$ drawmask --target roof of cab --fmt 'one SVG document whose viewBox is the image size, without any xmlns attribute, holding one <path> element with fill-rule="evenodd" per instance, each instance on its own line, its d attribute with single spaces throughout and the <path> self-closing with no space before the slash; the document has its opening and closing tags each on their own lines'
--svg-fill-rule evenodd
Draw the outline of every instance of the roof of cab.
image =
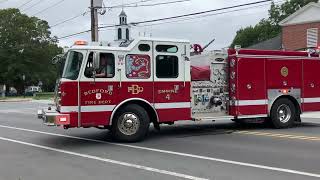
<svg viewBox="0 0 320 180">
<path fill-rule="evenodd" d="M 155 41 L 160 42 L 177 43 L 190 43 L 190 41 L 189 40 L 179 39 L 170 39 L 160 38 L 144 37 L 140 37 L 131 42 L 129 46 L 125 47 L 113 46 L 105 46 L 101 45 L 101 46 L 96 44 L 94 45 L 74 45 L 69 49 L 87 49 L 102 50 L 119 51 L 129 51 L 135 47 L 139 42 L 144 41 Z"/>
</svg>

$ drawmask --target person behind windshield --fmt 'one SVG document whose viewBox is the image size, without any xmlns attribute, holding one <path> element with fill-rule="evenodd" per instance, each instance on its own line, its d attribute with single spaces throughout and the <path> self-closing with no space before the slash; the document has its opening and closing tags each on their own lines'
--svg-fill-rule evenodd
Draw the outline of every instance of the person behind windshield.
<svg viewBox="0 0 320 180">
<path fill-rule="evenodd" d="M 113 70 L 112 62 L 112 58 L 107 56 L 103 54 L 101 54 L 100 59 L 100 67 L 97 71 L 96 77 L 98 77 L 99 79 L 99 77 L 103 78 L 105 77 L 109 78 L 113 77 L 113 75 L 112 68 Z"/>
</svg>

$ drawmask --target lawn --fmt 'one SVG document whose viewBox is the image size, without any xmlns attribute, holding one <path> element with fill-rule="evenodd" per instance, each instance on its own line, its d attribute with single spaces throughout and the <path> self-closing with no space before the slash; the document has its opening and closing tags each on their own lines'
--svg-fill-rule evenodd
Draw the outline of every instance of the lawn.
<svg viewBox="0 0 320 180">
<path fill-rule="evenodd" d="M 0 97 L 0 100 L 16 100 L 27 99 L 25 100 L 29 99 L 40 100 L 45 100 L 52 99 L 54 97 L 54 93 L 52 92 L 44 92 L 40 93 L 36 93 L 35 96 L 14 96 Z"/>
</svg>

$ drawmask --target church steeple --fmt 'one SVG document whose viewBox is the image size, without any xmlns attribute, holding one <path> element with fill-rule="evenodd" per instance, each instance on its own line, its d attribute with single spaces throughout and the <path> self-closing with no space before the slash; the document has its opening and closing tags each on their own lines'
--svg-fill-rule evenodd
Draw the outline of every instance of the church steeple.
<svg viewBox="0 0 320 180">
<path fill-rule="evenodd" d="M 127 23 L 127 16 L 125 12 L 123 11 L 125 10 L 122 10 L 119 16 L 119 21 L 120 19 L 119 23 L 120 21 L 120 25 L 126 25 Z"/>
<path fill-rule="evenodd" d="M 117 34 L 116 39 L 118 41 L 123 41 L 132 39 L 130 37 L 130 27 L 127 22 L 127 16 L 124 10 L 122 9 L 121 13 L 119 15 L 119 25 L 117 26 L 116 33 Z"/>
</svg>

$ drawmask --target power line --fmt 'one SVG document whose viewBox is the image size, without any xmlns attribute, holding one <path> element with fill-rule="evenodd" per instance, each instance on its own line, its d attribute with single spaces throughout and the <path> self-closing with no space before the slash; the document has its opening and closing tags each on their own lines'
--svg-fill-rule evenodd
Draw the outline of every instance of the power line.
<svg viewBox="0 0 320 180">
<path fill-rule="evenodd" d="M 139 25 L 136 27 L 138 27 L 155 26 L 165 24 L 175 23 L 184 21 L 188 21 L 197 19 L 202 18 L 209 17 L 217 15 L 225 14 L 235 12 L 246 10 L 254 8 L 264 7 L 265 6 L 270 4 L 262 4 L 264 5 L 260 5 L 244 8 L 233 10 L 217 13 L 205 15 L 195 17 L 191 17 L 177 20 L 173 21 L 169 21 L 165 22 L 155 23 L 144 25 Z M 283 0 L 276 3 L 277 4 L 283 2 L 285 2 L 285 0 Z M 115 26 L 114 24 L 113 26 Z"/>
<path fill-rule="evenodd" d="M 24 3 L 18 7 L 17 8 L 19 9 L 24 6 L 28 4 L 34 0 L 30 0 Z"/>
<path fill-rule="evenodd" d="M 192 1 L 190 0 L 175 0 L 177 1 L 172 1 L 159 3 L 147 4 L 143 4 L 137 5 L 139 4 L 133 5 L 124 5 L 120 7 L 121 6 L 117 6 L 105 7 L 103 7 L 107 9 L 118 8 L 128 8 L 135 7 L 133 8 L 138 7 L 145 7 L 156 6 L 160 5 L 173 4 L 183 2 Z"/>
<path fill-rule="evenodd" d="M 138 5 L 138 3 L 142 3 L 143 1 L 143 3 L 151 1 L 155 1 L 153 0 L 142 0 L 142 1 L 130 3 L 127 3 L 127 5 L 119 5 L 107 7 L 103 7 L 102 9 L 106 9 L 117 8 L 121 6 L 121 8 L 128 7 L 138 7 L 147 6 L 145 7 L 150 6 L 155 6 L 159 5 L 172 4 L 181 2 L 192 1 L 190 0 L 179 0 L 166 2 L 158 3 L 148 4 Z M 73 20 L 73 19 L 78 17 L 81 15 L 77 15 L 79 16 L 76 16 L 65 21 Z M 136 4 L 134 5 L 128 5 L 130 4 Z M 61 22 L 63 23 L 66 21 Z"/>
<path fill-rule="evenodd" d="M 32 8 L 45 1 L 46 0 L 38 0 L 37 2 L 28 7 L 24 9 L 22 9 L 22 11 L 26 11 Z"/>
<path fill-rule="evenodd" d="M 144 2 L 156 1 L 154 0 L 142 0 L 138 1 L 129 3 L 116 5 L 108 7 L 105 7 L 109 9 L 115 8 L 119 8 L 120 6 L 120 8 L 124 6 L 128 6 L 133 4 L 146 3 Z"/>
<path fill-rule="evenodd" d="M 76 33 L 68 35 L 58 38 L 56 39 L 60 40 L 58 39 L 63 39 L 71 37 L 82 34 L 86 33 L 91 32 L 91 28 L 90 30 L 83 31 Z"/>
<path fill-rule="evenodd" d="M 181 15 L 177 16 L 173 16 L 169 17 L 156 19 L 143 21 L 135 22 L 129 24 L 135 25 L 149 23 L 155 22 L 168 20 L 181 18 L 186 17 L 194 16 L 208 13 L 231 9 L 253 5 L 257 4 L 261 4 L 266 2 L 270 2 L 272 0 L 265 0 L 261 1 L 257 1 L 257 2 L 243 4 L 232 6 L 221 8 L 210 10 L 194 13 Z M 85 30 L 87 31 L 83 31 L 76 33 L 68 35 L 58 38 L 59 39 L 63 39 L 71 37 L 77 35 L 89 32 L 92 30 Z M 102 26 L 98 28 L 101 29 L 115 27 L 120 26 L 118 25 L 110 25 L 106 26 Z"/>
<path fill-rule="evenodd" d="M 143 21 L 132 23 L 130 23 L 134 25 L 137 24 L 149 23 L 153 22 L 162 21 L 173 19 L 176 19 L 186 17 L 199 15 L 208 13 L 213 12 L 225 10 L 230 9 L 241 7 L 248 6 L 252 5 L 259 4 L 272 1 L 273 0 L 262 0 L 264 1 L 259 1 L 251 3 L 242 4 L 240 5 L 232 6 L 216 9 L 210 10 L 194 13 L 186 14 L 177 16 L 173 16 L 164 18 L 155 19 L 151 20 Z M 101 28 L 103 28 L 102 26 Z"/>
<path fill-rule="evenodd" d="M 269 4 L 262 4 L 264 5 L 260 5 L 244 8 L 233 10 L 217 13 L 209 14 L 195 17 L 191 17 L 177 20 L 173 21 L 163 22 L 159 23 L 155 23 L 144 25 L 143 25 L 137 27 L 153 26 L 165 24 L 167 24 L 179 22 L 193 20 L 195 19 L 208 17 L 218 15 L 230 13 L 235 12 L 246 10 L 253 8 L 263 7 Z M 286 1 L 287 0 L 283 0 L 276 2 L 276 4 L 278 4 Z"/>
<path fill-rule="evenodd" d="M 49 27 L 52 28 L 58 26 L 65 23 L 73 20 L 79 17 L 86 15 L 87 12 L 83 13 L 82 13 L 72 17 L 64 20 L 55 24 Z"/>
<path fill-rule="evenodd" d="M 177 19 L 185 17 L 195 16 L 203 14 L 207 14 L 207 13 L 219 11 L 231 9 L 242 7 L 249 6 L 257 4 L 261 4 L 266 2 L 270 2 L 272 0 L 265 0 L 261 1 L 257 1 L 257 2 L 243 4 L 232 6 L 216 9 L 210 10 L 194 13 L 181 15 L 177 16 L 173 16 L 169 17 L 156 19 L 144 21 L 129 23 L 133 25 L 149 23 L 160 21 L 170 20 L 173 19 Z M 108 26 L 103 26 L 99 28 L 104 28 Z"/>
<path fill-rule="evenodd" d="M 61 0 L 57 2 L 58 3 L 53 4 L 50 6 L 44 9 L 39 11 L 36 13 L 31 16 L 34 16 L 40 14 L 49 9 L 52 8 L 61 3 L 66 0 Z"/>
<path fill-rule="evenodd" d="M 65 23 L 73 20 L 79 17 L 84 16 L 87 12 L 83 13 L 82 13 L 67 19 L 66 19 L 51 26 L 49 27 L 52 28 L 58 26 Z M 142 0 L 142 1 L 130 3 L 127 3 L 127 5 L 132 4 L 143 3 L 141 2 L 145 3 L 143 2 L 155 1 L 153 0 Z M 178 1 L 171 2 L 167 2 L 168 4 L 171 3 L 169 4 L 176 2 L 191 1 L 189 0 L 180 0 Z M 104 7 L 107 8 L 120 7 L 120 5 L 115 5 L 117 6 L 108 7 Z M 31 8 L 30 6 L 29 8 L 23 10 L 25 11 Z M 149 6 L 151 5 L 147 5 L 145 6 Z M 160 3 L 163 4 L 165 3 Z M 158 4 L 160 4 L 159 2 Z"/>
</svg>

